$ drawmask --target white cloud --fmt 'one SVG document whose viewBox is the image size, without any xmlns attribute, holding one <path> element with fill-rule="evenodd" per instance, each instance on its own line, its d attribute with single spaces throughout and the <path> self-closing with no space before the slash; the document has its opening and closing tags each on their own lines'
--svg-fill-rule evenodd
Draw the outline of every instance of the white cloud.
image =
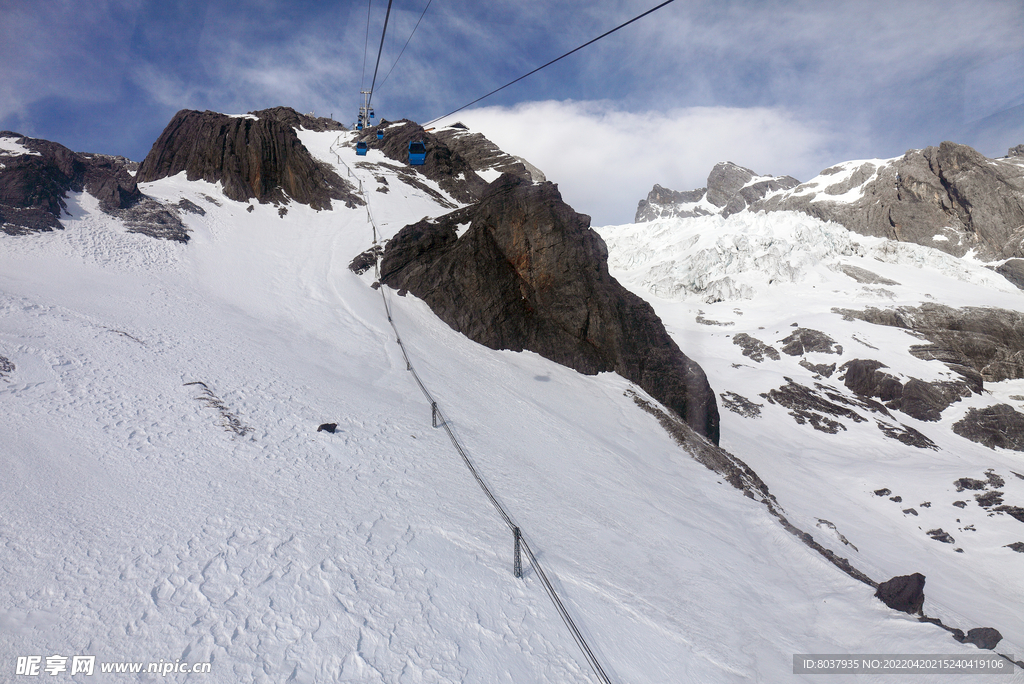
<svg viewBox="0 0 1024 684">
<path fill-rule="evenodd" d="M 512 108 L 492 107 L 464 111 L 442 124 L 458 119 L 490 139 L 506 152 L 524 157 L 542 170 L 552 182 L 558 183 L 564 199 L 578 211 L 592 216 L 594 225 L 632 223 L 638 201 L 645 198 L 655 183 L 674 190 L 687 190 L 704 186 L 710 169 L 719 161 L 731 161 L 762 174 L 802 176 L 804 180 L 834 161 L 824 149 L 831 138 L 819 126 L 798 120 L 780 109 L 763 108 L 696 107 L 644 113 L 627 112 L 607 102 L 548 101 L 524 103 Z"/>
</svg>

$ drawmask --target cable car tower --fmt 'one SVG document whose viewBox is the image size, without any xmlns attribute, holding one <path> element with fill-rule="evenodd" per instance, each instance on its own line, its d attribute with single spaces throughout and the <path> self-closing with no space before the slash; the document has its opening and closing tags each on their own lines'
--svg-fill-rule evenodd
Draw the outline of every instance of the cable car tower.
<svg viewBox="0 0 1024 684">
<path fill-rule="evenodd" d="M 375 124 L 372 121 L 375 117 L 373 109 L 369 106 L 370 98 L 372 94 L 372 90 L 362 90 L 360 91 L 364 96 L 364 103 L 360 106 L 357 124 L 357 131 Z"/>
</svg>

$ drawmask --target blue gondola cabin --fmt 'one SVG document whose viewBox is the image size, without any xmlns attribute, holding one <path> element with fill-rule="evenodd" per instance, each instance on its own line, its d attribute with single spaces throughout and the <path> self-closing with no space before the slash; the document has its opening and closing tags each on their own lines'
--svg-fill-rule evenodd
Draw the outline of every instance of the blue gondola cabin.
<svg viewBox="0 0 1024 684">
<path fill-rule="evenodd" d="M 359 141 L 361 142 L 357 142 L 356 148 L 356 152 L 358 156 L 366 156 L 368 150 L 368 146 L 366 142 Z"/>
<path fill-rule="evenodd" d="M 409 165 L 423 165 L 425 161 L 426 151 L 424 143 L 420 141 L 410 141 L 408 149 L 409 155 Z"/>
</svg>

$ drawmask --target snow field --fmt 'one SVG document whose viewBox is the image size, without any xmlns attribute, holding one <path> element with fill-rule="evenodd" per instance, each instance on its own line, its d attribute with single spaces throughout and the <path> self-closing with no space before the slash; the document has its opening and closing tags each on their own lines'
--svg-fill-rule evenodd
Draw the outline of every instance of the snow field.
<svg viewBox="0 0 1024 684">
<path fill-rule="evenodd" d="M 430 410 L 407 372 L 370 274 L 354 276 L 346 264 L 371 244 L 365 207 L 319 212 L 291 203 L 283 219 L 274 207 L 231 202 L 211 186 L 176 177 L 145 185 L 143 192 L 171 202 L 185 196 L 208 212 L 184 218 L 193 233 L 189 246 L 171 245 L 128 233 L 80 197 L 63 233 L 3 240 L 0 252 L 0 353 L 16 366 L 0 387 L 0 460 L 7 477 L 0 482 L 0 663 L 10 668 L 18 655 L 94 655 L 100 660 L 213 662 L 210 682 L 590 682 L 593 676 L 530 569 L 517 581 L 511 573 L 512 538 L 440 430 L 430 428 Z M 613 681 L 731 682 L 790 681 L 793 653 L 975 653 L 939 630 L 894 613 L 780 527 L 766 511 L 690 458 L 624 393 L 631 385 L 611 373 L 588 378 L 533 355 L 486 350 L 449 329 L 416 299 L 389 294 L 397 326 L 417 369 L 490 486 L 519 524 Z M 447 209 L 382 165 L 360 168 L 351 149 L 335 148 L 366 188 L 372 213 L 384 233 Z M 707 366 L 715 389 L 723 366 L 708 351 L 719 343 L 688 347 L 710 328 L 673 323 L 682 348 Z M 304 143 L 329 164 L 335 135 L 301 133 Z M 736 449 L 769 483 L 785 508 L 799 505 L 751 458 L 755 449 Z M 126 681 L 123 675 L 63 677 L 78 682 Z M 317 424 L 337 421 L 337 434 L 316 433 Z M 899 677 L 859 676 L 857 682 L 896 682 Z M 380 174 L 388 178 L 388 194 L 374 191 Z M 242 429 L 225 429 L 226 411 Z M 840 532 L 855 537 L 836 515 Z M 193 681 L 175 674 L 160 681 Z"/>
</svg>

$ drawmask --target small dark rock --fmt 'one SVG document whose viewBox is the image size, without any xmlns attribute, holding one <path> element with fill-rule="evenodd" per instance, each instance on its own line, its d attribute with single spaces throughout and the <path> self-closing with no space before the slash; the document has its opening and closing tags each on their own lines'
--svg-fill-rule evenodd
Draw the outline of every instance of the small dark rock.
<svg viewBox="0 0 1024 684">
<path fill-rule="evenodd" d="M 383 252 L 383 248 L 379 245 L 375 245 L 353 258 L 348 267 L 353 272 L 358 275 L 362 275 L 376 264 L 379 257 Z"/>
<path fill-rule="evenodd" d="M 337 423 L 327 423 L 319 425 L 317 432 L 325 431 L 334 434 L 332 433 L 336 433 Z"/>
<path fill-rule="evenodd" d="M 975 496 L 977 503 L 981 506 L 986 508 L 999 505 L 1003 503 L 1003 492 L 999 491 L 991 491 L 983 494 L 979 494 Z"/>
<path fill-rule="evenodd" d="M 1004 546 L 1010 549 L 1019 553 L 1024 553 L 1024 542 L 1018 541 Z"/>
<path fill-rule="evenodd" d="M 757 362 L 762 362 L 766 356 L 773 360 L 780 360 L 779 352 L 773 347 L 745 333 L 738 333 L 733 338 L 733 343 L 741 347 L 743 355 L 748 357 Z"/>
<path fill-rule="evenodd" d="M 987 482 L 971 478 L 960 478 L 954 482 L 958 493 L 966 489 L 973 490 L 981 490 L 985 488 Z"/>
<path fill-rule="evenodd" d="M 890 497 L 890 500 L 898 503 L 902 502 L 902 497 L 898 495 L 896 496 Z"/>
<path fill-rule="evenodd" d="M 951 631 L 953 639 L 957 641 L 962 643 L 965 638 L 965 634 L 962 629 L 954 628 Z"/>
<path fill-rule="evenodd" d="M 784 345 L 782 352 L 791 356 L 797 356 L 812 352 L 816 352 L 842 355 L 843 350 L 842 346 L 837 344 L 827 335 L 817 330 L 798 328 L 782 341 Z"/>
<path fill-rule="evenodd" d="M 954 504 L 953 505 L 959 508 L 965 508 L 968 504 L 964 501 L 956 501 L 952 503 Z"/>
<path fill-rule="evenodd" d="M 887 488 L 882 488 L 884 489 L 875 490 L 874 493 L 877 496 L 882 497 L 891 494 L 891 490 Z"/>
<path fill-rule="evenodd" d="M 924 508 L 930 508 L 932 504 L 930 503 L 932 502 L 922 502 L 919 506 L 919 507 Z"/>
<path fill-rule="evenodd" d="M 970 629 L 962 643 L 971 643 L 982 649 L 992 650 L 1002 640 L 1002 636 L 1000 632 L 994 628 L 986 627 Z"/>
<path fill-rule="evenodd" d="M 1024 507 L 1005 505 L 995 506 L 993 510 L 999 512 L 1003 512 L 1024 523 Z"/>
<path fill-rule="evenodd" d="M 183 198 L 179 200 L 176 206 L 183 211 L 189 213 L 197 214 L 201 216 L 205 216 L 206 212 L 203 208 L 187 199 Z"/>
<path fill-rule="evenodd" d="M 828 364 L 813 364 L 802 358 L 799 365 L 819 375 L 830 378 L 836 369 L 836 363 Z"/>
<path fill-rule="evenodd" d="M 917 614 L 923 611 L 925 576 L 919 573 L 910 575 L 894 577 L 887 581 L 879 584 L 875 596 L 892 609 L 912 614 Z"/>
<path fill-rule="evenodd" d="M 988 480 L 989 485 L 995 488 L 1003 487 L 1005 484 L 1005 480 L 997 474 L 995 473 L 993 469 L 986 470 L 986 476 Z"/>
<path fill-rule="evenodd" d="M 902 512 L 905 514 L 909 514 L 914 516 L 918 516 L 918 512 L 913 508 L 908 508 L 910 509 L 904 509 Z"/>
<path fill-rule="evenodd" d="M 955 539 L 940 528 L 927 531 L 927 534 L 938 541 L 951 544 L 955 542 Z"/>
<path fill-rule="evenodd" d="M 753 418 L 759 417 L 763 404 L 756 403 L 736 393 L 727 391 L 720 394 L 724 407 L 731 411 L 744 417 Z"/>
</svg>

